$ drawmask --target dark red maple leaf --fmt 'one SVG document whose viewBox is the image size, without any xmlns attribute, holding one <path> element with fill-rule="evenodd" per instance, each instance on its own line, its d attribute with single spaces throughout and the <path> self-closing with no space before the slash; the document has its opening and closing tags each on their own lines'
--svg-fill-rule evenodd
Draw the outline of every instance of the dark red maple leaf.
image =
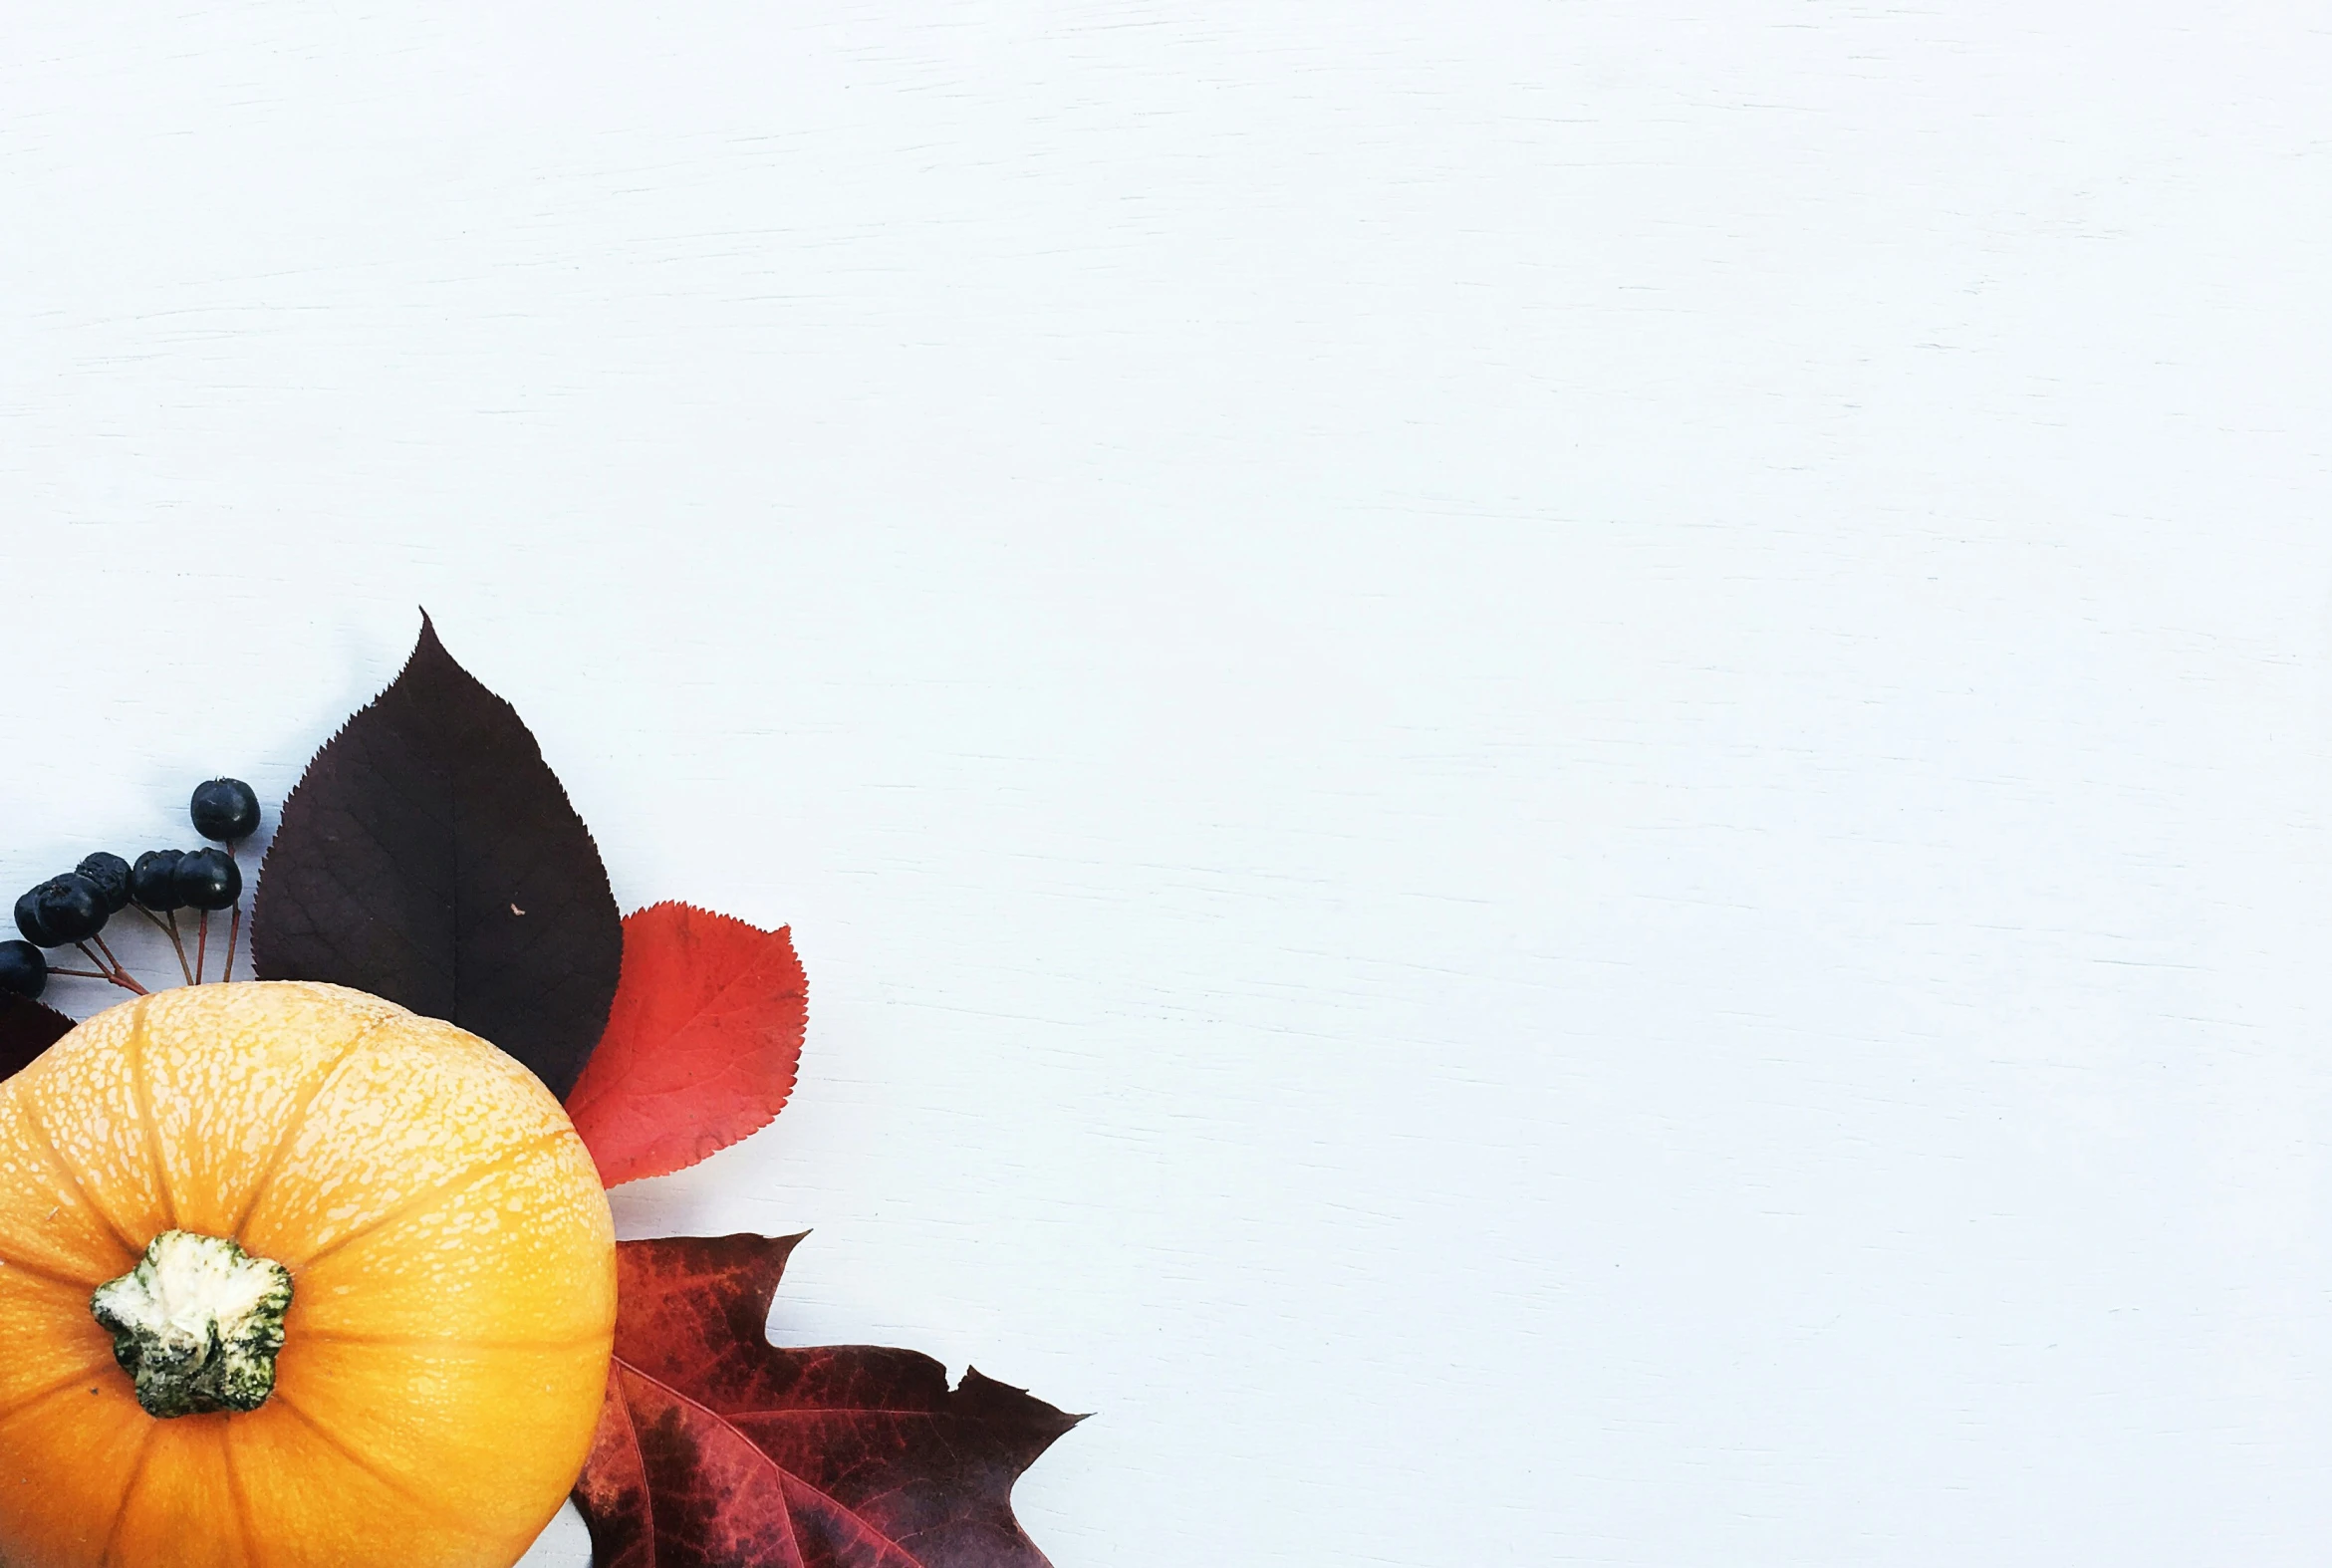
<svg viewBox="0 0 2332 1568">
<path fill-rule="evenodd" d="M 951 1392 L 940 1363 L 911 1351 L 866 1347 L 783 1349 L 768 1344 L 764 1323 L 787 1258 L 800 1239 L 741 1235 L 631 1240 L 619 1246 L 619 1318 L 611 1383 L 594 1446 L 574 1495 L 593 1536 L 595 1568 L 1046 1568 L 1047 1562 L 1011 1515 L 1010 1490 L 1018 1475 L 1079 1419 L 971 1370 Z"/>
<path fill-rule="evenodd" d="M 621 977 L 605 1032 L 565 1104 L 608 1185 L 680 1170 L 766 1126 L 783 1107 L 794 1085 L 806 1020 L 806 980 L 787 929 L 768 930 L 676 902 L 640 910 L 624 919 Z"/>
</svg>

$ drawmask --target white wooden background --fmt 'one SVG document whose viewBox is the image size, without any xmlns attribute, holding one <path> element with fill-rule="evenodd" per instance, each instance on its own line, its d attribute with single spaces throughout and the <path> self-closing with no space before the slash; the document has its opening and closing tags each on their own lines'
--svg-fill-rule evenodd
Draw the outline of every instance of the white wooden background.
<svg viewBox="0 0 2332 1568">
<path fill-rule="evenodd" d="M 412 7 L 341 4 L 19 6 L 0 35 L 1 863 L 10 893 L 91 848 L 169 841 L 196 776 L 242 773 L 273 803 L 326 732 L 397 667 L 425 602 L 454 653 L 522 709 L 595 829 L 626 907 L 675 895 L 796 931 L 814 989 L 803 1085 L 777 1128 L 691 1174 L 618 1194 L 625 1232 L 815 1227 L 773 1323 L 781 1341 L 907 1343 L 1096 1414 L 1023 1482 L 1020 1511 L 1060 1567 L 2321 1563 L 2332 1544 L 2332 31 L 2308 4 L 1215 3 Z M 529 1561 L 581 1559 L 571 1519 Z"/>
</svg>

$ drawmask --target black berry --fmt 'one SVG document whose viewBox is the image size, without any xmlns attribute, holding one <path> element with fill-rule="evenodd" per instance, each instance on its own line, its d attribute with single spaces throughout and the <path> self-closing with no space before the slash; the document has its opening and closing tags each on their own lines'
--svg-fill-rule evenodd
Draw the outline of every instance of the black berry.
<svg viewBox="0 0 2332 1568">
<path fill-rule="evenodd" d="M 172 878 L 176 899 L 181 904 L 205 912 L 224 910 L 235 904 L 239 898 L 242 884 L 239 869 L 232 857 L 222 850 L 209 848 L 187 853 L 178 861 Z"/>
<path fill-rule="evenodd" d="M 48 971 L 46 961 L 39 947 L 25 939 L 0 942 L 0 988 L 30 998 L 37 998 L 45 987 Z"/>
<path fill-rule="evenodd" d="M 96 888 L 108 913 L 119 913 L 129 903 L 130 866 L 121 856 L 100 852 L 84 859 L 76 868 L 76 874 L 88 881 Z"/>
<path fill-rule="evenodd" d="M 60 939 L 50 932 L 41 916 L 38 906 L 37 889 L 25 892 L 15 903 L 14 919 L 24 938 L 37 946 L 43 947 L 61 945 Z"/>
<path fill-rule="evenodd" d="M 158 850 L 141 853 L 130 872 L 130 897 L 144 909 L 160 915 L 181 907 L 182 903 L 175 890 L 175 871 L 185 852 L 175 850 Z"/>
<path fill-rule="evenodd" d="M 79 874 L 66 874 L 39 885 L 30 894 L 37 925 L 54 940 L 44 945 L 60 945 L 84 940 L 98 933 L 107 922 L 108 913 L 97 887 Z M 19 924 L 24 925 L 20 912 Z"/>
<path fill-rule="evenodd" d="M 206 839 L 230 843 L 248 837 L 259 825 L 259 804 L 251 786 L 240 780 L 219 777 L 197 786 L 190 800 L 190 814 L 194 828 Z"/>
</svg>

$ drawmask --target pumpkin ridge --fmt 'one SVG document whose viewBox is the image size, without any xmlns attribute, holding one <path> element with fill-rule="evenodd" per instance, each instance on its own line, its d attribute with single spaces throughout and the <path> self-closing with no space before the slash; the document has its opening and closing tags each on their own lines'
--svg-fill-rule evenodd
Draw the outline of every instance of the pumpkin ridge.
<svg viewBox="0 0 2332 1568">
<path fill-rule="evenodd" d="M 96 1215 L 103 1225 L 123 1247 L 126 1255 L 132 1260 L 142 1253 L 142 1247 L 134 1244 L 107 1210 L 95 1201 L 77 1170 L 63 1158 L 51 1129 L 37 1103 L 28 1093 L 18 1093 L 17 1104 L 25 1124 L 34 1134 L 41 1149 L 83 1206 Z M 21 1080 L 13 1079 L 8 1082 L 12 1089 Z"/>
<path fill-rule="evenodd" d="M 154 1116 L 148 1058 L 150 1039 L 149 1015 L 150 995 L 135 1003 L 130 1039 L 132 1099 L 140 1122 L 150 1178 L 160 1198 L 167 1229 L 179 1229 L 178 1211 L 161 1151 L 159 1130 Z"/>
<path fill-rule="evenodd" d="M 85 1294 L 96 1287 L 93 1283 L 67 1275 L 41 1265 L 30 1263 L 0 1252 L 0 1268 L 11 1269 L 25 1276 L 72 1289 Z"/>
<path fill-rule="evenodd" d="M 116 1542 L 151 1453 L 159 1423 L 148 1423 L 140 1439 L 137 1451 L 123 1482 L 121 1499 L 107 1533 L 105 1546 L 99 1557 L 100 1564 L 111 1564 Z"/>
<path fill-rule="evenodd" d="M 570 1128 L 562 1128 L 527 1140 L 408 1195 L 379 1214 L 315 1249 L 293 1267 L 298 1270 L 309 1268 L 349 1244 L 400 1220 L 428 1202 L 457 1192 L 477 1181 L 511 1169 L 529 1155 L 552 1148 L 575 1136 Z"/>
<path fill-rule="evenodd" d="M 500 1351 L 510 1350 L 543 1351 L 570 1349 L 610 1339 L 608 1330 L 542 1338 L 487 1338 L 415 1333 L 371 1333 L 303 1327 L 299 1337 L 304 1344 L 327 1343 L 362 1346 L 376 1345 L 395 1348 Z"/>
<path fill-rule="evenodd" d="M 350 1445 L 338 1435 L 279 1390 L 273 1398 L 295 1417 L 303 1427 L 352 1465 L 373 1478 L 389 1490 L 421 1507 L 466 1536 L 477 1537 L 475 1526 L 464 1517 L 447 1509 L 440 1498 L 416 1486 Z"/>
<path fill-rule="evenodd" d="M 112 1362 L 109 1358 L 94 1360 L 71 1375 L 54 1382 L 0 1407 L 0 1420 L 12 1416 L 81 1382 L 94 1371 L 101 1373 Z"/>
<path fill-rule="evenodd" d="M 302 1130 L 313 1106 L 333 1080 L 375 1034 L 398 1018 L 400 1013 L 385 1013 L 357 1032 L 343 1048 L 341 1054 L 315 1081 L 292 1112 L 276 1144 L 271 1150 L 241 1213 L 236 1218 L 230 1232 L 238 1239 L 278 1176 L 297 1134 Z"/>
<path fill-rule="evenodd" d="M 262 1568 L 259 1533 L 253 1528 L 248 1498 L 235 1459 L 235 1448 L 229 1424 L 222 1422 L 217 1433 L 221 1460 L 241 1546 L 240 1556 L 245 1568 Z"/>
</svg>

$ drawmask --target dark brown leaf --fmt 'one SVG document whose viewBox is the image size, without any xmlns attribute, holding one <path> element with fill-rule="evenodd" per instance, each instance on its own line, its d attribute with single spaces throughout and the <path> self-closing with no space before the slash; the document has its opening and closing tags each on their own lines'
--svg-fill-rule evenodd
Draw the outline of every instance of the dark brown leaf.
<svg viewBox="0 0 2332 1568">
<path fill-rule="evenodd" d="M 252 953 L 260 977 L 314 979 L 354 986 L 469 1029 L 521 1060 L 558 1095 L 571 1088 L 606 1024 L 622 963 L 619 914 L 595 843 L 515 710 L 451 659 L 425 617 L 414 653 L 396 679 L 322 748 L 285 804 L 254 900 Z"/>
<path fill-rule="evenodd" d="M 12 992 L 0 991 L 0 1080 L 15 1075 L 73 1027 L 76 1020 L 37 1001 Z"/>
<path fill-rule="evenodd" d="M 764 1323 L 787 1257 L 800 1239 L 742 1235 L 635 1240 L 619 1246 L 619 1318 L 611 1385 L 593 1450 L 574 1495 L 593 1537 L 595 1568 L 1045 1568 L 1046 1561 L 1013 1518 L 1008 1495 L 1017 1476 L 1078 1419 L 971 1370 L 951 1393 L 941 1364 L 911 1351 L 860 1347 L 786 1350 L 768 1344 Z"/>
</svg>

